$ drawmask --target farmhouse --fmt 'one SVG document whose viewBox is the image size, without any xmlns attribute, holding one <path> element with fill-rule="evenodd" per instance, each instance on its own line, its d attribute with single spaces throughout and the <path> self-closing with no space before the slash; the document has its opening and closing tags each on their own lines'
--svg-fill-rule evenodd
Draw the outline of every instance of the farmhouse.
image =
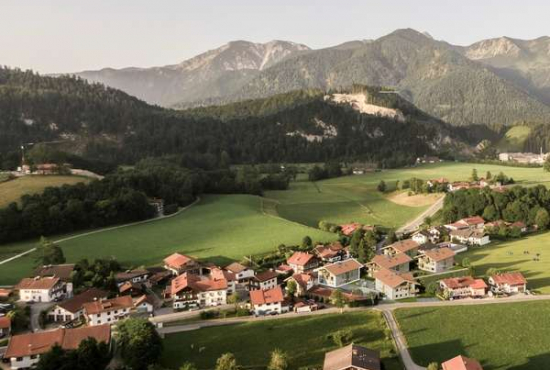
<svg viewBox="0 0 550 370">
<path fill-rule="evenodd" d="M 66 322 L 78 319 L 83 316 L 83 304 L 107 298 L 109 293 L 105 291 L 95 288 L 91 288 L 62 303 L 57 304 L 48 310 L 47 314 L 49 321 L 60 322 Z"/>
<path fill-rule="evenodd" d="M 130 270 L 122 272 L 115 274 L 115 279 L 118 286 L 120 287 L 126 283 L 137 284 L 141 284 L 146 282 L 151 274 L 148 270 L 134 269 L 136 270 Z"/>
<path fill-rule="evenodd" d="M 454 266 L 454 260 L 455 252 L 446 246 L 442 248 L 436 248 L 428 250 L 422 251 L 422 254 L 419 258 L 418 263 L 418 267 L 420 270 L 432 272 L 437 273 L 446 271 Z"/>
<path fill-rule="evenodd" d="M 13 290 L 12 289 L 0 288 L 0 299 L 8 299 L 11 295 L 13 292 Z"/>
<path fill-rule="evenodd" d="M 470 245 L 477 245 L 481 246 L 486 245 L 490 243 L 490 238 L 488 234 L 482 229 L 460 229 L 458 230 L 454 230 L 449 233 L 451 240 L 452 241 Z"/>
<path fill-rule="evenodd" d="M 315 270 L 318 274 L 318 278 L 317 280 L 318 284 L 334 288 L 337 288 L 354 282 L 360 279 L 360 271 L 363 265 L 354 259 L 349 259 L 345 260 L 323 266 Z"/>
<path fill-rule="evenodd" d="M 255 315 L 261 316 L 276 313 L 278 314 L 290 311 L 289 308 L 285 303 L 282 287 L 278 286 L 274 288 L 267 290 L 255 290 L 250 292 L 250 301 Z"/>
<path fill-rule="evenodd" d="M 477 216 L 473 216 L 459 220 L 451 224 L 444 225 L 447 229 L 451 231 L 455 230 L 472 229 L 483 229 L 485 224 L 485 220 L 481 217 Z"/>
<path fill-rule="evenodd" d="M 17 335 L 12 337 L 8 345 L 4 358 L 10 359 L 11 365 L 11 369 L 24 369 L 33 367 L 40 359 L 41 355 L 50 351 L 54 345 L 58 345 L 67 350 L 73 350 L 77 349 L 81 342 L 88 338 L 94 338 L 98 342 L 102 342 L 110 344 L 111 338 L 111 330 L 109 325 L 103 325 L 92 327 L 85 327 L 74 329 L 62 329 Z"/>
<path fill-rule="evenodd" d="M 475 279 L 469 276 L 464 277 L 460 277 L 450 278 L 440 280 L 440 288 L 445 292 L 447 292 L 449 298 L 454 299 L 454 298 L 477 297 L 482 297 L 486 295 L 487 284 L 481 279 Z"/>
<path fill-rule="evenodd" d="M 326 246 L 324 245 L 319 245 L 315 247 L 314 252 L 317 257 L 324 263 L 332 263 L 349 257 L 347 250 L 338 242 L 336 242 Z"/>
<path fill-rule="evenodd" d="M 319 265 L 319 260 L 315 255 L 305 252 L 295 252 L 292 256 L 287 259 L 287 263 L 292 269 L 296 273 L 302 273 L 306 271 L 311 270 L 315 268 Z"/>
<path fill-rule="evenodd" d="M 301 273 L 299 274 L 295 274 L 287 279 L 286 278 L 286 282 L 293 281 L 296 283 L 296 289 L 295 296 L 304 296 L 307 292 L 309 290 L 315 285 L 317 279 L 316 274 L 312 273 Z"/>
<path fill-rule="evenodd" d="M 443 178 L 432 179 L 427 181 L 426 184 L 431 188 L 439 184 L 448 184 L 449 182 L 450 181 L 446 178 L 442 177 Z"/>
<path fill-rule="evenodd" d="M 122 297 L 118 297 L 111 299 L 101 299 L 96 301 L 85 303 L 83 304 L 84 314 L 87 322 L 90 326 L 94 326 L 106 324 L 113 324 L 128 317 L 133 306 L 133 302 L 131 296 L 124 296 Z"/>
<path fill-rule="evenodd" d="M 376 255 L 367 265 L 369 276 L 373 277 L 373 273 L 381 269 L 385 269 L 392 270 L 396 272 L 409 272 L 409 265 L 412 260 L 413 259 L 406 254 L 402 253 L 399 253 L 393 256 L 385 255 Z"/>
<path fill-rule="evenodd" d="M 391 256 L 394 256 L 398 254 L 405 254 L 412 258 L 413 258 L 417 255 L 420 243 L 412 239 L 404 239 L 406 240 L 401 240 L 394 243 L 384 248 L 384 254 Z"/>
<path fill-rule="evenodd" d="M 59 264 L 57 265 L 47 265 L 37 268 L 34 272 L 33 277 L 55 277 L 66 283 L 67 289 L 67 294 L 66 298 L 72 297 L 73 291 L 72 274 L 75 268 L 75 264 Z"/>
<path fill-rule="evenodd" d="M 138 313 L 153 313 L 154 311 L 154 300 L 152 296 L 146 295 L 145 294 L 135 300 L 134 303 L 134 307 Z"/>
<path fill-rule="evenodd" d="M 62 299 L 67 297 L 67 284 L 59 278 L 55 277 L 38 277 L 34 278 L 24 278 L 16 285 L 15 289 L 19 291 L 20 299 L 25 302 L 52 302 L 58 299 Z"/>
<path fill-rule="evenodd" d="M 226 304 L 227 300 L 227 294 L 228 282 L 224 279 L 215 280 L 208 277 L 195 275 L 189 273 L 185 273 L 172 280 L 168 295 L 173 299 L 173 309 L 180 309 L 216 306 Z"/>
<path fill-rule="evenodd" d="M 318 304 L 313 300 L 310 300 L 306 301 L 301 301 L 296 303 L 293 308 L 296 313 L 310 312 L 317 311 L 319 308 Z"/>
<path fill-rule="evenodd" d="M 349 223 L 351 224 L 346 224 L 340 225 L 342 234 L 346 236 L 351 236 L 357 229 L 361 228 L 361 224 L 357 223 Z"/>
<path fill-rule="evenodd" d="M 236 262 L 235 262 L 225 267 L 225 270 L 230 272 L 233 273 L 238 281 L 238 283 L 242 283 L 249 280 L 254 277 L 255 273 L 253 269 Z"/>
<path fill-rule="evenodd" d="M 266 290 L 275 288 L 277 285 L 277 278 L 279 275 L 278 273 L 272 270 L 268 270 L 266 271 L 257 273 L 252 280 L 251 279 L 248 286 L 248 290 Z"/>
<path fill-rule="evenodd" d="M 0 338 L 2 338 L 9 335 L 11 331 L 11 320 L 7 316 L 4 316 L 0 317 Z"/>
<path fill-rule="evenodd" d="M 164 259 L 164 267 L 175 275 L 179 275 L 186 272 L 193 274 L 200 275 L 201 271 L 201 267 L 197 260 L 191 257 L 177 253 L 175 253 Z"/>
<path fill-rule="evenodd" d="M 489 277 L 488 281 L 490 286 L 493 293 L 504 293 L 508 294 L 521 293 L 525 292 L 527 290 L 526 286 L 527 282 L 524 276 L 519 272 L 510 272 L 508 273 L 498 274 Z"/>
<path fill-rule="evenodd" d="M 217 267 L 215 267 L 210 269 L 209 279 L 217 281 L 222 280 L 227 280 L 227 296 L 236 292 L 238 280 L 234 273 Z"/>
<path fill-rule="evenodd" d="M 397 299 L 401 299 L 415 296 L 417 292 L 415 280 L 412 273 L 397 273 L 393 271 L 385 269 L 382 269 L 374 273 L 375 285 L 376 290 L 384 294 L 387 298 L 392 300 Z"/>
<path fill-rule="evenodd" d="M 382 367 L 379 352 L 360 346 L 351 344 L 349 345 L 326 353 L 324 359 L 323 370 L 380 370 Z"/>
<path fill-rule="evenodd" d="M 477 360 L 469 358 L 462 356 L 458 356 L 441 364 L 443 370 L 484 370 L 480 364 Z"/>
<path fill-rule="evenodd" d="M 420 245 L 427 243 L 430 239 L 431 236 L 428 230 L 419 230 L 412 234 L 412 235 L 411 239 Z"/>
</svg>

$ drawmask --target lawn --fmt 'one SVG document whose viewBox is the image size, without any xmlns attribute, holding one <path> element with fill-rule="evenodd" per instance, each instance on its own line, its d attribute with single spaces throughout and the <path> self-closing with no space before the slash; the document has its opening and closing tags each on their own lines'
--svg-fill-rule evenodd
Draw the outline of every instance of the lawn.
<svg viewBox="0 0 550 370">
<path fill-rule="evenodd" d="M 498 151 L 519 152 L 523 151 L 524 145 L 531 131 L 531 129 L 527 126 L 513 126 L 508 130 L 504 136 L 496 145 Z"/>
<path fill-rule="evenodd" d="M 395 314 L 400 326 L 404 333 L 412 356 L 417 364 L 427 366 L 431 361 L 441 362 L 461 354 L 479 360 L 485 370 L 513 369 L 518 370 L 535 370 L 548 369 L 550 365 L 550 342 L 548 338 L 550 330 L 550 305 L 546 302 L 523 302 L 519 303 L 450 307 L 402 309 L 396 310 Z"/>
<path fill-rule="evenodd" d="M 4 182 L 0 182 L 0 208 L 4 207 L 13 202 L 19 201 L 22 195 L 41 193 L 47 187 L 53 187 L 60 186 L 64 184 L 72 184 L 90 181 L 86 178 L 77 176 L 44 176 L 34 175 L 32 176 L 26 176 Z"/>
<path fill-rule="evenodd" d="M 261 209 L 261 198 L 247 195 L 210 195 L 204 197 L 200 203 L 173 217 L 149 223 L 102 232 L 69 240 L 60 244 L 68 261 L 73 262 L 83 258 L 115 257 L 121 262 L 130 266 L 152 265 L 159 264 L 165 256 L 177 251 L 222 264 L 235 260 L 240 260 L 246 255 L 268 252 L 275 249 L 280 244 L 299 244 L 304 236 L 308 235 L 315 241 L 331 241 L 336 239 L 337 235 L 306 227 L 280 218 L 262 214 Z M 0 285 L 14 283 L 22 277 L 28 274 L 36 257 L 32 254 L 0 266 Z M 0 246 L 0 256 L 12 254 L 28 249 L 30 243 L 26 243 L 22 246 Z M 3 252 L 4 248 L 9 251 Z"/>
<path fill-rule="evenodd" d="M 550 244 L 550 232 L 539 234 L 516 240 L 494 242 L 484 247 L 475 247 L 469 251 L 459 255 L 459 260 L 465 257 L 469 258 L 476 269 L 476 274 L 480 275 L 484 275 L 487 269 L 493 267 L 501 269 L 521 271 L 528 280 L 528 288 L 533 289 L 545 294 L 550 294 L 550 252 L 548 248 Z M 540 254 L 539 261 L 532 260 L 538 252 Z M 529 251 L 529 254 L 524 254 L 524 251 Z"/>
<path fill-rule="evenodd" d="M 352 329 L 354 343 L 380 351 L 386 370 L 402 369 L 398 359 L 394 357 L 395 352 L 393 343 L 386 334 L 386 324 L 381 314 L 377 312 L 356 312 L 354 313 L 317 315 L 297 318 L 252 322 L 234 325 L 201 329 L 196 331 L 167 335 L 164 341 L 165 348 L 161 364 L 171 368 L 177 368 L 185 361 L 193 362 L 199 369 L 213 369 L 217 358 L 223 353 L 230 352 L 234 354 L 239 364 L 247 367 L 266 368 L 271 350 L 278 348 L 288 353 L 291 370 L 302 367 L 321 368 L 325 352 L 336 349 L 335 343 L 326 336 L 343 329 Z"/>
</svg>

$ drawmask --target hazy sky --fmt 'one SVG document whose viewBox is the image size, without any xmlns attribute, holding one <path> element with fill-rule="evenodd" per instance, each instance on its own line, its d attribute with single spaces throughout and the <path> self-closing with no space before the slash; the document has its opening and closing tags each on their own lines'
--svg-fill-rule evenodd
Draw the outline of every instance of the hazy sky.
<svg viewBox="0 0 550 370">
<path fill-rule="evenodd" d="M 120 0 L 0 0 L 0 64 L 33 69 L 44 73 L 69 72 L 106 67 L 147 66 L 174 64 L 207 50 L 215 48 L 231 40 L 240 39 L 261 42 L 278 39 L 295 41 L 316 48 L 334 45 L 348 40 L 377 38 L 398 28 L 413 28 L 430 33 L 434 38 L 465 45 L 482 39 L 504 35 L 517 38 L 534 38 L 549 34 L 550 1 L 545 0 L 338 0 Z"/>
</svg>

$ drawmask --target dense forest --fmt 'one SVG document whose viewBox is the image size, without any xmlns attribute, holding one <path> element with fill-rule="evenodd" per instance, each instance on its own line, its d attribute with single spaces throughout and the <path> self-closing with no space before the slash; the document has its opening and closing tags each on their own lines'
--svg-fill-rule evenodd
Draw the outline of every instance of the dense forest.
<svg viewBox="0 0 550 370">
<path fill-rule="evenodd" d="M 164 109 L 149 105 L 120 91 L 72 77 L 44 77 L 32 72 L 1 68 L 0 73 L 0 150 L 1 154 L 0 163 L 4 168 L 13 166 L 19 156 L 20 146 L 29 143 L 48 143 L 61 151 L 70 152 L 86 159 L 114 163 L 134 163 L 144 158 L 176 154 L 185 154 L 191 157 L 212 158 L 218 168 L 223 157 L 232 163 L 303 162 L 326 162 L 330 160 L 363 160 L 377 163 L 384 167 L 394 167 L 413 163 L 416 157 L 441 152 L 457 153 L 456 146 L 463 147 L 467 137 L 466 132 L 425 115 L 406 102 L 396 103 L 406 116 L 405 121 L 360 113 L 350 107 L 329 102 L 318 92 L 296 92 L 260 101 L 247 102 L 220 108 L 215 107 L 185 112 Z M 374 100 L 377 91 L 366 91 Z M 381 104 L 386 104 L 385 98 L 380 98 Z"/>
</svg>

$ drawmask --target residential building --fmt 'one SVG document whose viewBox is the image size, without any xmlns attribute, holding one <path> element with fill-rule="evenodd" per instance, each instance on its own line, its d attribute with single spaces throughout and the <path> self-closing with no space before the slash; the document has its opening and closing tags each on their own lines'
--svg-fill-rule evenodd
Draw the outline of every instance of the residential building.
<svg viewBox="0 0 550 370">
<path fill-rule="evenodd" d="M 306 295 L 307 291 L 311 289 L 316 283 L 317 277 L 315 273 L 308 272 L 310 273 L 303 273 L 295 274 L 285 280 L 288 286 L 288 282 L 293 281 L 296 283 L 296 291 L 294 295 L 299 297 Z"/>
<path fill-rule="evenodd" d="M 361 228 L 362 225 L 358 223 L 351 223 L 349 224 L 344 224 L 340 225 L 341 231 L 343 235 L 347 236 L 351 236 L 356 230 Z"/>
<path fill-rule="evenodd" d="M 95 288 L 91 288 L 77 295 L 70 299 L 61 303 L 55 305 L 48 310 L 47 315 L 49 320 L 55 322 L 66 322 L 78 319 L 83 315 L 84 311 L 83 304 L 107 298 L 109 294 L 108 292 Z"/>
<path fill-rule="evenodd" d="M 485 283 L 483 279 L 475 279 L 469 276 L 459 277 L 448 278 L 440 280 L 440 287 L 444 292 L 446 291 L 448 295 L 449 299 L 453 299 L 471 297 L 482 297 L 486 295 L 487 284 Z"/>
<path fill-rule="evenodd" d="M 216 267 L 210 269 L 210 273 L 209 275 L 210 279 L 217 281 L 226 279 L 227 283 L 227 290 L 226 295 L 230 295 L 235 293 L 237 289 L 238 280 L 236 276 L 233 272 Z"/>
<path fill-rule="evenodd" d="M 380 269 L 374 273 L 375 283 L 375 289 L 389 299 L 393 300 L 407 298 L 416 296 L 417 291 L 416 287 L 416 283 L 412 273 L 397 273 L 393 271 L 385 269 Z"/>
<path fill-rule="evenodd" d="M 339 261 L 332 264 L 325 265 L 315 270 L 317 272 L 318 276 L 317 280 L 318 284 L 334 288 L 337 288 L 354 282 L 360 279 L 360 270 L 362 269 L 363 265 L 354 259 L 348 259 L 344 261 Z"/>
<path fill-rule="evenodd" d="M 289 311 L 289 307 L 285 303 L 282 287 L 278 286 L 274 288 L 267 290 L 258 290 L 250 291 L 250 299 L 251 305 L 255 315 L 259 316 L 263 315 L 276 314 L 284 313 Z"/>
<path fill-rule="evenodd" d="M 238 283 L 242 283 L 247 281 L 253 278 L 255 274 L 254 270 L 252 268 L 248 267 L 236 262 L 235 262 L 225 267 L 225 270 L 230 272 L 234 274 L 237 279 Z"/>
<path fill-rule="evenodd" d="M 10 335 L 11 331 L 11 319 L 6 316 L 1 316 L 0 319 L 0 338 L 2 338 Z"/>
<path fill-rule="evenodd" d="M 451 241 L 469 245 L 475 245 L 482 246 L 486 245 L 490 243 L 490 236 L 482 229 L 459 229 L 457 230 L 453 230 L 449 233 Z"/>
<path fill-rule="evenodd" d="M 4 288 L 0 288 L 0 299 L 8 299 L 11 295 L 13 292 L 13 290 L 11 289 Z"/>
<path fill-rule="evenodd" d="M 143 285 L 139 283 L 134 283 L 130 281 L 126 281 L 126 282 L 119 286 L 119 291 L 120 295 L 129 295 L 133 297 L 141 296 L 144 292 Z"/>
<path fill-rule="evenodd" d="M 477 360 L 469 358 L 462 356 L 458 356 L 441 364 L 443 370 L 484 370 L 480 364 Z"/>
<path fill-rule="evenodd" d="M 411 239 L 420 245 L 427 243 L 430 239 L 431 236 L 428 230 L 419 230 L 412 234 L 412 235 Z"/>
<path fill-rule="evenodd" d="M 414 258 L 418 253 L 419 248 L 420 244 L 425 244 L 423 243 L 419 243 L 412 239 L 404 239 L 406 240 L 401 240 L 394 243 L 384 248 L 384 254 L 391 256 L 394 256 L 401 253 L 405 254 L 412 258 Z"/>
<path fill-rule="evenodd" d="M 41 355 L 50 351 L 54 345 L 58 345 L 67 350 L 76 350 L 82 341 L 89 338 L 94 338 L 98 342 L 103 342 L 110 345 L 111 339 L 111 330 L 109 325 L 103 325 L 92 327 L 83 327 L 75 329 L 58 329 L 51 331 L 44 331 L 13 336 L 10 340 L 4 358 L 9 359 L 13 370 L 20 369 L 27 369 L 32 367 L 38 363 Z"/>
<path fill-rule="evenodd" d="M 439 184 L 448 184 L 449 182 L 450 181 L 446 178 L 442 177 L 442 178 L 428 180 L 426 183 L 428 186 L 429 187 L 431 188 Z"/>
<path fill-rule="evenodd" d="M 524 276 L 519 272 L 511 272 L 494 275 L 489 277 L 488 281 L 492 292 L 495 293 L 504 293 L 509 294 L 522 293 L 526 292 L 527 288 L 526 286 L 527 282 Z"/>
<path fill-rule="evenodd" d="M 268 270 L 263 272 L 257 273 L 254 278 L 249 281 L 249 290 L 267 290 L 275 288 L 277 285 L 278 273 L 272 270 Z"/>
<path fill-rule="evenodd" d="M 209 307 L 223 305 L 227 303 L 227 293 L 228 283 L 226 279 L 215 279 L 205 276 L 201 276 L 189 273 L 183 273 L 172 280 L 171 285 L 168 289 L 168 296 L 172 298 L 173 302 L 173 308 L 177 310 L 184 309 Z"/>
<path fill-rule="evenodd" d="M 66 284 L 66 289 L 67 293 L 65 298 L 71 298 L 73 295 L 73 291 L 72 274 L 75 268 L 75 264 L 59 264 L 57 265 L 47 265 L 39 267 L 34 271 L 33 277 L 53 277 L 58 278 Z"/>
<path fill-rule="evenodd" d="M 65 298 L 69 295 L 67 291 L 67 284 L 59 278 L 55 277 L 37 277 L 33 278 L 23 278 L 14 288 L 19 291 L 20 299 L 25 302 L 51 302 Z"/>
<path fill-rule="evenodd" d="M 287 263 L 292 269 L 296 273 L 302 273 L 306 271 L 311 270 L 319 266 L 319 259 L 314 255 L 310 253 L 306 252 L 295 252 L 292 256 L 287 259 Z"/>
<path fill-rule="evenodd" d="M 128 317 L 133 306 L 133 302 L 131 296 L 123 296 L 110 299 L 101 299 L 96 301 L 85 303 L 83 305 L 84 315 L 89 326 L 94 326 L 108 324 L 113 324 Z"/>
<path fill-rule="evenodd" d="M 179 275 L 186 272 L 197 275 L 201 275 L 201 267 L 198 261 L 191 257 L 177 253 L 175 253 L 164 259 L 164 265 L 165 269 L 171 271 L 173 275 Z"/>
<path fill-rule="evenodd" d="M 381 370 L 382 366 L 379 353 L 378 351 L 368 349 L 364 347 L 352 344 L 326 353 L 324 359 L 323 370 Z"/>
<path fill-rule="evenodd" d="M 124 272 L 120 272 L 115 274 L 115 279 L 118 286 L 120 287 L 126 283 L 139 284 L 143 284 L 147 282 L 149 277 L 152 275 L 148 270 L 135 269 L 133 270 L 129 270 Z"/>
<path fill-rule="evenodd" d="M 373 277 L 373 273 L 381 269 L 385 269 L 392 270 L 396 272 L 408 272 L 410 268 L 409 264 L 413 260 L 410 256 L 404 253 L 399 253 L 392 256 L 390 255 L 376 255 L 367 265 L 369 276 Z"/>
<path fill-rule="evenodd" d="M 479 216 L 474 216 L 472 217 L 464 218 L 453 223 L 444 225 L 447 229 L 451 231 L 455 230 L 470 229 L 483 229 L 485 224 L 485 220 Z"/>
<path fill-rule="evenodd" d="M 349 254 L 346 248 L 343 247 L 341 243 L 337 242 L 327 245 L 319 245 L 314 248 L 314 253 L 322 262 L 327 263 L 331 263 L 348 258 Z"/>
<path fill-rule="evenodd" d="M 293 308 L 294 312 L 298 313 L 311 312 L 316 311 L 319 309 L 319 305 L 313 300 L 309 300 L 307 301 L 302 301 L 295 303 Z"/>
<path fill-rule="evenodd" d="M 418 260 L 418 267 L 420 270 L 427 271 L 435 273 L 443 272 L 448 270 L 452 268 L 454 264 L 454 260 L 455 252 L 451 249 L 447 247 L 441 248 L 436 248 L 423 251 Z"/>
<path fill-rule="evenodd" d="M 138 298 L 134 301 L 134 306 L 135 310 L 139 313 L 153 313 L 155 308 L 154 303 L 154 298 L 151 296 L 145 294 Z"/>
</svg>

